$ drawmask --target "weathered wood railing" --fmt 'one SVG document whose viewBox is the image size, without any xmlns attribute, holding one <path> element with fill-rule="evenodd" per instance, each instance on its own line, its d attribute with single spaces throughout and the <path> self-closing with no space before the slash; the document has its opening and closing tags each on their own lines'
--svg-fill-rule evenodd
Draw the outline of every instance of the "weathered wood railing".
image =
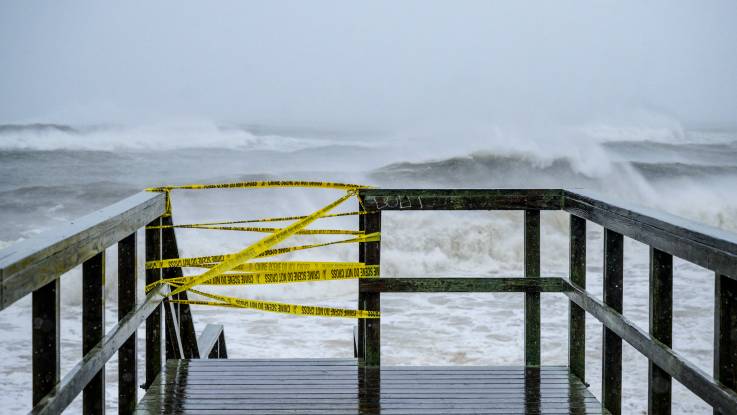
<svg viewBox="0 0 737 415">
<path fill-rule="evenodd" d="M 649 413 L 670 413 L 672 377 L 715 408 L 715 413 L 737 414 L 737 236 L 659 212 L 617 204 L 576 192 L 557 189 L 541 190 L 405 190 L 365 189 L 358 194 L 369 213 L 360 217 L 359 227 L 368 232 L 380 231 L 382 210 L 524 210 L 524 278 L 384 278 L 359 280 L 358 307 L 379 311 L 381 292 L 519 292 L 525 294 L 525 363 L 529 366 L 540 366 L 540 293 L 563 293 L 570 301 L 569 330 L 569 365 L 572 373 L 585 381 L 585 312 L 600 320 L 604 325 L 602 394 L 604 406 L 614 414 L 621 414 L 622 344 L 623 339 L 649 359 Z M 162 366 L 161 342 L 166 339 L 166 358 L 227 357 L 222 326 L 208 326 L 196 340 L 189 308 L 162 301 L 163 287 L 149 293 L 143 302 L 136 303 L 136 230 L 146 225 L 171 225 L 171 218 L 165 215 L 165 196 L 154 193 L 140 193 L 62 228 L 0 251 L 0 311 L 26 295 L 32 294 L 33 413 L 57 413 L 67 407 L 82 391 L 84 413 L 92 414 L 104 411 L 104 367 L 117 350 L 119 354 L 119 413 L 131 413 L 138 393 L 135 330 L 146 320 L 146 385 L 150 385 Z M 671 349 L 672 317 L 672 256 L 676 256 L 716 272 L 714 354 L 714 373 L 709 375 Z M 59 360 L 59 340 L 60 276 L 81 263 L 83 270 L 83 359 L 60 381 Z M 650 245 L 650 330 L 640 328 L 622 315 L 623 291 L 623 241 L 625 236 Z M 570 278 L 542 277 L 540 266 L 540 210 L 563 210 L 570 213 Z M 604 226 L 604 301 L 599 300 L 586 291 L 586 221 Z M 110 332 L 104 333 L 104 302 L 105 248 L 118 244 L 119 322 Z M 380 365 L 380 321 L 360 320 L 355 350 L 364 365 Z M 173 229 L 146 229 L 146 260 L 179 256 Z M 359 258 L 368 264 L 380 264 L 380 242 L 360 243 Z M 147 283 L 163 277 L 159 270 L 146 271 Z M 165 277 L 181 276 L 181 269 L 167 269 Z M 166 330 L 161 330 L 162 308 L 166 319 Z"/>
<path fill-rule="evenodd" d="M 585 312 L 589 313 L 603 323 L 602 396 L 604 406 L 615 415 L 621 413 L 622 361 L 622 339 L 649 359 L 649 414 L 669 414 L 671 409 L 671 377 L 677 380 L 714 408 L 715 413 L 737 414 L 737 269 L 737 236 L 723 231 L 659 212 L 616 204 L 580 193 L 558 189 L 540 190 L 432 190 L 366 189 L 358 194 L 369 213 L 360 217 L 359 226 L 368 232 L 380 231 L 381 227 L 381 211 L 389 210 L 524 210 L 524 278 L 383 278 L 359 281 L 358 306 L 371 310 L 380 310 L 380 292 L 521 292 L 525 294 L 525 364 L 531 366 L 540 366 L 540 292 L 559 292 L 569 297 L 569 368 L 574 375 L 585 381 Z M 671 349 L 672 334 L 672 261 L 673 255 L 716 272 L 714 360 L 713 377 L 706 373 Z M 622 315 L 623 293 L 623 236 L 637 240 L 650 246 L 650 330 L 643 330 Z M 540 210 L 563 210 L 570 213 L 570 278 L 540 278 Z M 598 300 L 586 290 L 586 221 L 604 226 L 604 302 Z M 357 338 L 357 354 L 366 366 L 380 366 L 380 319 L 360 321 Z M 381 242 L 370 242 L 359 246 L 359 258 L 369 264 L 379 264 Z"/>
<path fill-rule="evenodd" d="M 136 407 L 138 386 L 137 371 L 136 329 L 146 321 L 146 378 L 144 388 L 151 384 L 162 366 L 161 342 L 166 339 L 166 358 L 227 357 L 222 326 L 207 326 L 198 344 L 188 306 L 176 307 L 168 302 L 162 302 L 163 287 L 149 292 L 141 304 L 137 303 L 137 229 L 147 225 L 171 224 L 171 216 L 165 216 L 165 198 L 162 193 L 138 193 L 104 209 L 32 239 L 13 245 L 0 252 L 0 311 L 29 294 L 32 294 L 32 349 L 33 413 L 50 414 L 62 412 L 82 391 L 83 395 L 83 414 L 105 413 L 105 364 L 117 351 L 119 370 L 119 414 L 131 414 Z M 83 290 L 83 317 L 82 359 L 60 380 L 60 275 L 81 264 L 82 268 Z M 118 325 L 105 334 L 105 249 L 118 243 Z M 145 254 L 147 260 L 179 257 L 173 229 L 146 229 Z M 161 279 L 161 270 L 146 270 L 146 283 Z M 166 270 L 165 277 L 181 276 L 181 268 Z M 162 335 L 161 308 L 165 310 L 167 335 Z"/>
</svg>

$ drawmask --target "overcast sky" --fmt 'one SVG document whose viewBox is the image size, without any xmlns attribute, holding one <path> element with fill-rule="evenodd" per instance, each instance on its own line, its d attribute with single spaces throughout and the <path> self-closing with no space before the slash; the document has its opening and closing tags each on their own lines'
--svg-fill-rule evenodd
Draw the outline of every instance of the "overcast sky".
<svg viewBox="0 0 737 415">
<path fill-rule="evenodd" d="M 643 108 L 672 115 L 685 122 L 737 123 L 737 3 L 733 1 L 416 1 L 359 2 L 345 1 L 165 1 L 119 2 L 21 1 L 5 0 L 0 5 L 0 122 L 56 121 L 61 122 L 120 122 L 172 117 L 200 117 L 221 122 L 248 122 L 392 128 L 436 120 L 486 120 L 544 118 L 568 122 Z"/>
</svg>

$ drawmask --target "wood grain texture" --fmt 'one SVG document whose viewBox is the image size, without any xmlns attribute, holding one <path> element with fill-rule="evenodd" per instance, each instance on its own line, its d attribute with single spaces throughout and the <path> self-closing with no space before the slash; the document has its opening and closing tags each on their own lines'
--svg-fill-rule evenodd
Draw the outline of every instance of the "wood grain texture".
<svg viewBox="0 0 737 415">
<path fill-rule="evenodd" d="M 89 354 L 103 337 L 105 333 L 105 296 L 104 292 L 105 282 L 105 252 L 103 251 L 83 263 L 83 276 L 82 297 L 83 307 L 82 350 L 83 356 Z M 105 414 L 105 369 L 104 364 L 84 388 L 83 395 L 83 415 L 94 415 Z"/>
<path fill-rule="evenodd" d="M 572 301 L 569 304 L 569 366 L 573 375 L 577 376 L 582 382 L 586 383 L 585 372 L 586 330 L 585 324 L 586 320 L 585 311 Z M 580 288 L 585 289 L 586 285 L 586 221 L 570 214 L 569 271 L 571 283 L 575 284 Z"/>
<path fill-rule="evenodd" d="M 261 359 L 257 360 L 171 360 L 138 405 L 136 414 L 236 414 L 455 414 L 606 414 L 601 405 L 575 376 L 571 376 L 566 367 L 525 368 L 521 367 L 361 367 L 355 359 Z"/>
<path fill-rule="evenodd" d="M 562 203 L 562 191 L 558 189 L 362 189 L 359 193 L 363 199 L 365 208 L 370 211 L 377 210 L 523 210 L 527 209 L 560 210 Z"/>
<path fill-rule="evenodd" d="M 58 227 L 40 235 L 10 246 L 0 251 L 0 311 L 35 290 L 47 284 L 69 270 L 94 256 L 135 231 L 163 213 L 165 203 L 164 194 L 141 192 L 108 207 L 74 221 L 65 226 Z"/>
<path fill-rule="evenodd" d="M 593 196 L 581 193 L 564 191 L 563 209 L 570 213 L 593 222 L 662 251 L 731 277 L 737 279 L 737 235 L 723 230 L 698 223 L 670 214 L 620 202 L 613 202 L 602 196 Z"/>
<path fill-rule="evenodd" d="M 529 291 L 525 293 L 524 306 L 525 310 L 524 314 L 525 322 L 524 334 L 525 338 L 525 347 L 524 349 L 526 366 L 540 366 L 541 362 L 541 352 L 540 348 L 541 330 L 541 312 L 540 293 Z M 540 210 L 524 210 L 524 271 L 526 279 L 540 279 Z"/>
<path fill-rule="evenodd" d="M 659 341 L 664 345 L 670 347 L 672 346 L 673 282 L 673 259 L 671 255 L 650 247 L 649 304 L 649 329 L 651 336 Z M 672 392 L 671 377 L 657 365 L 650 361 L 648 371 L 648 413 L 668 415 L 671 413 L 671 396 Z"/>
<path fill-rule="evenodd" d="M 424 293 L 457 292 L 455 293 L 474 292 L 562 292 L 569 289 L 569 285 L 561 278 L 557 277 L 541 278 L 495 277 L 425 277 L 417 278 L 396 277 L 366 279 L 361 282 L 362 292 L 385 292 Z"/>
<path fill-rule="evenodd" d="M 602 302 L 585 291 L 571 284 L 571 290 L 564 293 L 568 298 L 602 323 L 615 334 L 628 343 L 643 355 L 706 402 L 724 414 L 730 414 L 737 415 L 737 392 L 723 385 L 678 353 L 656 340 L 646 331 L 640 328 L 620 313 Z"/>
<path fill-rule="evenodd" d="M 137 234 L 134 232 L 118 243 L 118 322 L 122 321 L 125 316 L 136 308 L 137 300 Z M 128 415 L 134 411 L 137 400 L 138 383 L 137 346 L 136 342 L 137 338 L 135 331 L 123 344 L 118 352 L 118 415 Z"/>
</svg>

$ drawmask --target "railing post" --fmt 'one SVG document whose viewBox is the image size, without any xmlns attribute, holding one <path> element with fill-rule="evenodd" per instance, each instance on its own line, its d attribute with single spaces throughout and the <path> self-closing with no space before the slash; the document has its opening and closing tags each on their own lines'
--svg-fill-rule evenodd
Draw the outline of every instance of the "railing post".
<svg viewBox="0 0 737 415">
<path fill-rule="evenodd" d="M 137 283 L 137 269 L 136 232 L 118 242 L 118 322 L 136 307 Z M 123 344 L 118 352 L 118 406 L 120 415 L 128 415 L 134 412 L 137 401 L 137 356 L 136 333 L 134 332 Z"/>
<path fill-rule="evenodd" d="M 60 295 L 60 279 L 56 278 L 55 280 L 32 292 L 32 373 L 33 383 L 32 398 L 34 406 L 53 389 L 60 379 L 60 321 L 59 317 Z"/>
<path fill-rule="evenodd" d="M 188 304 L 177 304 L 173 304 L 176 311 L 175 320 L 179 326 L 177 331 L 181 336 L 181 341 L 185 358 L 199 358 L 199 351 L 197 347 L 197 340 L 190 308 Z M 162 250 L 162 259 L 170 259 L 179 257 L 178 246 L 174 227 L 167 227 L 161 230 Z M 180 267 L 167 268 L 162 270 L 162 279 L 175 278 L 184 276 Z M 163 226 L 172 226 L 173 222 L 171 214 L 166 216 L 162 216 L 161 221 Z M 183 292 L 174 296 L 175 299 L 188 300 L 187 292 Z"/>
<path fill-rule="evenodd" d="M 159 306 L 150 315 L 146 321 L 146 377 L 144 388 L 147 390 L 161 370 L 162 365 L 161 342 L 161 306 Z M 155 261 L 161 259 L 161 229 L 146 229 L 145 251 L 146 261 Z M 146 269 L 146 285 L 161 279 L 161 269 Z M 149 227 L 159 227 L 162 219 L 158 218 L 148 224 Z"/>
<path fill-rule="evenodd" d="M 667 346 L 672 346 L 672 293 L 673 261 L 672 255 L 651 247 L 650 253 L 649 324 L 649 329 L 651 336 Z M 650 360 L 648 374 L 649 379 L 648 396 L 648 414 L 662 414 L 666 415 L 671 413 L 671 377 L 659 367 Z"/>
<path fill-rule="evenodd" d="M 737 391 L 737 280 L 733 279 L 726 275 L 716 274 L 715 292 L 716 296 L 715 307 L 714 346 L 714 378 L 728 388 Z M 721 414 L 716 409 L 714 414 Z"/>
<path fill-rule="evenodd" d="M 98 344 L 105 334 L 105 295 L 104 291 L 105 281 L 105 252 L 104 250 L 83 263 L 83 336 L 82 347 L 83 355 L 87 354 Z M 105 373 L 104 366 L 83 389 L 83 412 L 86 415 L 105 413 Z"/>
<path fill-rule="evenodd" d="M 380 366 L 380 319 L 363 319 L 364 329 L 364 364 L 367 366 Z M 364 245 L 364 260 L 367 265 L 380 265 L 380 242 L 366 242 Z M 366 233 L 380 232 L 381 228 L 381 211 L 367 213 L 365 216 L 364 229 Z M 380 293 L 363 293 L 363 304 L 358 304 L 367 310 L 380 311 Z M 361 292 L 361 286 L 363 281 L 359 280 L 359 292 Z"/>
<path fill-rule="evenodd" d="M 586 333 L 585 325 L 586 319 L 585 310 L 580 307 L 572 301 L 569 304 L 569 367 L 572 374 L 578 377 L 581 381 L 585 383 L 585 355 Z M 569 270 L 571 282 L 584 290 L 586 285 L 586 220 L 573 215 L 570 215 L 570 249 Z"/>
<path fill-rule="evenodd" d="M 525 366 L 540 366 L 541 361 L 540 356 L 540 292 L 527 292 L 525 296 Z M 540 278 L 540 210 L 525 210 L 524 217 L 524 265 L 526 278 Z"/>
<path fill-rule="evenodd" d="M 604 327 L 603 336 L 602 402 L 604 407 L 614 415 L 621 415 L 622 363 L 622 339 L 606 327 Z M 623 312 L 623 235 L 605 228 L 604 235 L 604 271 L 603 276 L 604 284 L 603 295 L 604 303 L 620 314 Z"/>
<path fill-rule="evenodd" d="M 357 323 L 356 348 L 356 357 L 362 361 L 365 357 L 365 321 L 360 319 L 359 319 Z M 361 288 L 361 283 L 359 278 L 358 302 L 356 307 L 360 309 L 364 306 L 366 293 L 365 294 Z M 363 263 L 365 260 L 365 244 L 362 242 L 358 243 L 359 257 L 359 262 Z M 359 223 L 358 225 L 359 231 L 365 231 L 365 215 L 358 215 Z M 361 204 L 359 202 L 359 211 L 362 210 Z"/>
</svg>

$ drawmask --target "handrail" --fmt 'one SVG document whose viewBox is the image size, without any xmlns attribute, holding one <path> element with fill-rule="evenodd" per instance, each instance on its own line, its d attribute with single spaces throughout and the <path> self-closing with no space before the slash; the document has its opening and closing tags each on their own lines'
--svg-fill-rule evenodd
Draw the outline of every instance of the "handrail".
<svg viewBox="0 0 737 415">
<path fill-rule="evenodd" d="M 737 279 L 737 235 L 723 230 L 698 223 L 673 215 L 633 205 L 615 204 L 602 197 L 565 190 L 563 201 L 563 210 L 612 230 L 643 243 L 696 264 Z"/>
<path fill-rule="evenodd" d="M 666 345 L 654 338 L 621 314 L 594 297 L 583 289 L 570 282 L 564 280 L 570 289 L 561 291 L 575 303 L 597 319 L 607 327 L 670 375 L 692 391 L 706 402 L 725 414 L 737 414 L 737 393 L 725 387 Z"/>
<path fill-rule="evenodd" d="M 227 351 L 225 343 L 224 330 L 223 325 L 217 324 L 208 324 L 205 328 L 200 336 L 197 340 L 197 344 L 201 358 L 206 359 L 211 359 L 218 358 L 222 359 L 227 358 Z"/>
<path fill-rule="evenodd" d="M 87 354 L 83 358 L 32 410 L 32 414 L 56 414 L 61 412 L 73 401 L 96 374 L 104 367 L 106 363 L 118 350 L 124 343 L 162 302 L 164 293 L 168 292 L 168 288 L 160 286 L 148 293 L 145 300 L 133 311 L 129 313 Z"/>
<path fill-rule="evenodd" d="M 379 292 L 423 292 L 428 293 L 451 292 L 563 292 L 571 289 L 563 279 L 558 277 L 540 278 L 494 277 L 469 278 L 465 277 L 435 278 L 424 277 L 418 278 L 392 277 L 386 278 L 367 279 L 362 285 L 362 291 L 374 293 Z"/>
<path fill-rule="evenodd" d="M 371 211 L 394 210 L 524 210 L 529 209 L 560 210 L 562 203 L 562 190 L 558 189 L 379 189 L 370 188 L 359 190 L 366 209 Z"/>
<path fill-rule="evenodd" d="M 30 239 L 11 245 L 0 252 L 0 310 L 4 309 L 20 299 L 58 278 L 62 274 L 94 256 L 163 214 L 165 209 L 165 195 L 157 193 L 140 192 L 110 206 Z"/>
<path fill-rule="evenodd" d="M 649 413 L 671 413 L 671 378 L 676 379 L 715 409 L 715 413 L 737 414 L 737 335 L 737 235 L 658 211 L 615 202 L 580 191 L 561 189 L 362 189 L 358 193 L 368 214 L 359 219 L 359 228 L 368 232 L 381 230 L 381 211 L 437 210 L 524 210 L 525 255 L 525 278 L 382 278 L 359 281 L 359 307 L 379 311 L 381 292 L 525 292 L 525 365 L 539 366 L 540 346 L 539 315 L 539 296 L 541 292 L 561 292 L 570 300 L 569 326 L 569 366 L 572 374 L 585 381 L 585 313 L 593 314 L 604 326 L 602 385 L 602 400 L 605 408 L 615 415 L 621 414 L 622 340 L 626 341 L 649 359 Z M 714 375 L 710 376 L 672 349 L 672 261 L 674 255 L 715 272 L 715 320 Z M 646 244 L 650 249 L 650 325 L 649 334 L 623 316 L 623 240 L 625 236 Z M 570 212 L 570 265 L 569 280 L 558 278 L 540 278 L 540 210 L 557 210 Z M 604 301 L 600 301 L 586 291 L 586 221 L 601 225 L 604 229 Z M 380 362 L 380 322 L 359 321 L 357 341 L 357 355 L 366 366 L 378 366 Z M 359 244 L 359 257 L 368 264 L 379 265 L 380 242 Z"/>
</svg>

